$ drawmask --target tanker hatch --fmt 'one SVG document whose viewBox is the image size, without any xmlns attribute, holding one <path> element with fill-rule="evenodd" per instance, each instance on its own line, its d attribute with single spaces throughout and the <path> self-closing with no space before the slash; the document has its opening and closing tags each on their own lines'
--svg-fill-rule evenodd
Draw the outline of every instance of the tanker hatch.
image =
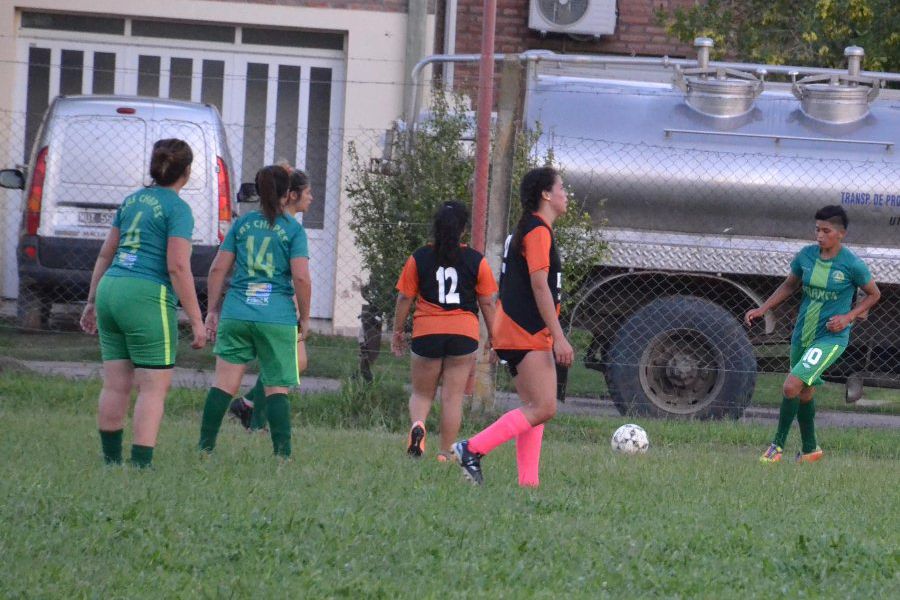
<svg viewBox="0 0 900 600">
<path fill-rule="evenodd" d="M 839 124 L 849 123 L 865 118 L 869 112 L 869 103 L 877 97 L 882 84 L 881 80 L 860 75 L 862 59 L 865 53 L 863 47 L 851 46 L 845 49 L 848 65 L 847 74 L 823 75 L 813 75 L 797 80 L 796 74 L 792 74 L 793 83 L 792 88 L 793 94 L 800 100 L 803 113 L 812 118 L 822 121 Z"/>
<path fill-rule="evenodd" d="M 685 69 L 676 66 L 674 84 L 685 93 L 685 101 L 692 109 L 707 116 L 727 118 L 741 116 L 752 110 L 755 100 L 763 90 L 765 72 L 759 71 L 758 76 L 738 70 L 720 67 L 710 67 L 709 62 L 710 50 L 713 46 L 713 39 L 702 37 L 695 39 L 694 45 L 697 49 L 697 67 Z"/>
</svg>

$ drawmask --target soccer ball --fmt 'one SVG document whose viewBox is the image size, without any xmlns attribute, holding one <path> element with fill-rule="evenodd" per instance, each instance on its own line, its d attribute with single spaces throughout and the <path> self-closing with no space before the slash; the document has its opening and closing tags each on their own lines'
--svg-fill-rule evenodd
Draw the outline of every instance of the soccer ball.
<svg viewBox="0 0 900 600">
<path fill-rule="evenodd" d="M 611 446 L 614 451 L 626 454 L 636 454 L 646 452 L 649 448 L 650 444 L 648 436 L 645 430 L 641 427 L 635 424 L 626 424 L 618 428 L 613 435 L 611 441 Z"/>
</svg>

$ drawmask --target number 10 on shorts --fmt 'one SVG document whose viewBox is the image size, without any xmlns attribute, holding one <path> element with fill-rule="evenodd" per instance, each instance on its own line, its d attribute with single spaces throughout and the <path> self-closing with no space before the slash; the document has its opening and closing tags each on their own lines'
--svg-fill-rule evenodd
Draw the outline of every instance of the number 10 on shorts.
<svg viewBox="0 0 900 600">
<path fill-rule="evenodd" d="M 822 350 L 816 347 L 810 347 L 802 357 L 801 361 L 804 367 L 809 368 L 814 366 L 818 364 L 821 359 L 823 355 Z"/>
</svg>

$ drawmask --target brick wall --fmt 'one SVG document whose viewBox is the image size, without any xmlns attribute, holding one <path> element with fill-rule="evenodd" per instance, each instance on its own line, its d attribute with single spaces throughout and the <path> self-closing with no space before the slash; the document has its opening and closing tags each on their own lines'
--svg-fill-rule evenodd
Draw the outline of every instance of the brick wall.
<svg viewBox="0 0 900 600">
<path fill-rule="evenodd" d="M 223 0 L 234 2 L 304 7 L 340 9 L 377 11 L 384 12 L 399 12 L 406 13 L 409 1 L 424 1 L 422 0 Z M 427 0 L 433 6 L 435 0 Z"/>
<path fill-rule="evenodd" d="M 614 35 L 575 40 L 567 34 L 549 33 L 544 36 L 528 28 L 530 0 L 497 0 L 495 40 L 495 53 L 517 53 L 533 49 L 543 49 L 572 54 L 616 54 L 653 56 L 692 57 L 696 54 L 690 44 L 683 44 L 667 36 L 664 28 L 656 24 L 655 11 L 661 7 L 668 10 L 693 4 L 695 0 L 618 0 L 618 16 Z M 483 6 L 484 0 L 458 0 L 456 54 L 480 53 Z M 460 66 L 455 71 L 457 90 L 474 95 L 478 77 L 477 66 Z M 438 2 L 438 18 L 443 19 L 443 2 Z M 442 45 L 435 51 L 442 52 Z"/>
<path fill-rule="evenodd" d="M 656 24 L 655 11 L 660 8 L 670 10 L 678 6 L 690 6 L 695 0 L 618 0 L 619 13 L 615 34 L 585 41 L 574 40 L 566 34 L 549 33 L 545 36 L 528 28 L 528 14 L 529 0 L 497 0 L 496 52 L 520 52 L 537 48 L 573 54 L 623 54 L 653 56 L 693 56 L 691 47 L 668 37 L 664 29 Z M 459 0 L 459 12 L 457 18 L 456 51 L 460 53 L 479 52 L 481 44 L 481 17 L 484 0 Z M 443 16 L 440 6 L 438 15 Z"/>
<path fill-rule="evenodd" d="M 585 41 L 576 40 L 565 34 L 548 34 L 544 36 L 527 28 L 530 0 L 497 0 L 496 41 L 495 51 L 516 53 L 531 49 L 548 49 L 556 52 L 617 54 L 684 57 L 694 55 L 691 47 L 668 37 L 663 28 L 656 24 L 655 11 L 661 7 L 670 10 L 676 7 L 692 5 L 695 0 L 618 0 L 618 15 L 615 34 Z M 480 48 L 483 0 L 458 0 L 459 10 L 457 18 L 457 53 L 478 53 Z"/>
</svg>

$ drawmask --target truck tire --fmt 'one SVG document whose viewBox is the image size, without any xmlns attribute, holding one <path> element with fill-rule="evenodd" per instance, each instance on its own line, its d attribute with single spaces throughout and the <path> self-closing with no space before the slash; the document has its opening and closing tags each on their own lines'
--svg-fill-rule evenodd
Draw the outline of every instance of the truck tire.
<svg viewBox="0 0 900 600">
<path fill-rule="evenodd" d="M 17 318 L 18 326 L 26 332 L 30 331 L 47 330 L 49 326 L 50 315 L 52 303 L 40 290 L 24 283 L 19 288 L 17 304 Z"/>
<path fill-rule="evenodd" d="M 750 401 L 754 390 L 757 366 L 752 346 L 743 328 L 733 315 L 715 303 L 693 296 L 671 296 L 656 300 L 638 310 L 627 319 L 616 334 L 610 349 L 607 373 L 607 383 L 614 402 L 622 414 L 697 418 L 701 419 L 730 417 L 739 418 Z"/>
</svg>

